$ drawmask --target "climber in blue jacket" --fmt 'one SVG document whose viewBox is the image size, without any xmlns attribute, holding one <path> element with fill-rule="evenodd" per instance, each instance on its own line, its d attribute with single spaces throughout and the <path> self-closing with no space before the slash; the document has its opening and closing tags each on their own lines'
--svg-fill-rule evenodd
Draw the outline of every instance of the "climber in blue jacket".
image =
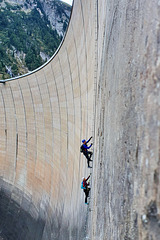
<svg viewBox="0 0 160 240">
<path fill-rule="evenodd" d="M 92 145 L 92 142 L 89 147 L 88 145 L 87 147 L 87 143 L 93 138 L 91 137 L 86 141 L 84 138 L 82 141 L 83 145 L 82 143 L 80 150 L 84 155 L 87 159 L 88 167 L 88 168 L 92 168 L 89 166 L 89 162 L 92 161 L 91 158 L 91 157 L 93 153 L 90 151 L 87 150 L 90 149 Z"/>
</svg>

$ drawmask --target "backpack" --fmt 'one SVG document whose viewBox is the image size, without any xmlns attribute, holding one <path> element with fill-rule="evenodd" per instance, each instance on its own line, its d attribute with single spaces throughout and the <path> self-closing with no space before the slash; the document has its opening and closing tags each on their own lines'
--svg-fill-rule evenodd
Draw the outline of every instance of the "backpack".
<svg viewBox="0 0 160 240">
<path fill-rule="evenodd" d="M 87 188 L 83 186 L 83 180 L 81 183 L 81 189 L 85 189 Z"/>
<path fill-rule="evenodd" d="M 80 150 L 81 154 L 82 153 L 84 152 L 84 148 L 83 145 L 81 145 Z"/>
</svg>

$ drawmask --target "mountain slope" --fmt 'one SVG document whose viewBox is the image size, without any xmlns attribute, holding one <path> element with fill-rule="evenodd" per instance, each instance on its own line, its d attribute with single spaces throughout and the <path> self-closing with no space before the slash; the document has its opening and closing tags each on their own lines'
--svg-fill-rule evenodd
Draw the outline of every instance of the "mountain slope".
<svg viewBox="0 0 160 240">
<path fill-rule="evenodd" d="M 54 53 L 58 47 L 66 30 L 69 20 L 70 15 L 71 7 L 57 0 L 55 1 L 25 0 L 27 1 L 10 1 L 0 0 L 0 69 L 0 79 L 4 79 L 15 76 L 20 75 L 33 70 L 40 66 L 50 58 Z"/>
</svg>

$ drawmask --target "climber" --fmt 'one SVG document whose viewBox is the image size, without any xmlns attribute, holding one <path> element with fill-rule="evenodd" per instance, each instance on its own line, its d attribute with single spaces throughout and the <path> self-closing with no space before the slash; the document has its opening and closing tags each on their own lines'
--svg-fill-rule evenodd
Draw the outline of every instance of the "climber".
<svg viewBox="0 0 160 240">
<path fill-rule="evenodd" d="M 83 190 L 85 194 L 85 204 L 88 204 L 87 199 L 89 195 L 90 187 L 89 188 L 90 183 L 88 182 L 87 184 L 88 179 L 89 179 L 91 174 L 87 177 L 89 178 L 83 178 L 85 177 L 82 178 L 81 189 L 83 189 Z"/>
<path fill-rule="evenodd" d="M 89 166 L 89 163 L 91 160 L 92 162 L 91 157 L 93 153 L 90 151 L 87 150 L 92 146 L 92 142 L 89 147 L 88 145 L 87 147 L 87 143 L 93 138 L 91 137 L 86 141 L 84 138 L 82 141 L 83 144 L 81 145 L 80 150 L 84 155 L 87 159 L 88 167 L 88 168 L 92 168 Z"/>
</svg>

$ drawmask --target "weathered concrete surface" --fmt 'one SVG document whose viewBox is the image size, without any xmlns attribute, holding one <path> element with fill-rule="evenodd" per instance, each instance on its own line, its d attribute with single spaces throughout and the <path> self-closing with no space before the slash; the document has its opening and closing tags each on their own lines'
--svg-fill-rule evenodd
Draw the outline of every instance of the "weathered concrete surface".
<svg viewBox="0 0 160 240">
<path fill-rule="evenodd" d="M 108 1 L 99 2 L 99 12 L 98 10 L 99 21 L 98 38 L 104 35 L 103 40 L 98 39 L 98 66 L 97 83 L 96 106 L 95 129 L 95 139 L 94 164 L 92 184 L 92 199 L 90 207 L 88 236 L 93 240 L 101 239 L 126 240 L 144 239 L 147 240 L 152 239 L 156 240 L 160 239 L 160 190 L 159 186 L 160 176 L 160 60 L 160 1 Z M 102 26 L 101 9 L 104 9 L 105 15 L 104 21 Z"/>
<path fill-rule="evenodd" d="M 87 237 L 92 240 L 108 239 L 113 240 L 160 239 L 159 215 L 160 209 L 160 200 L 159 183 L 160 179 L 159 154 L 160 119 L 159 113 L 160 101 L 160 63 L 159 59 L 160 53 L 160 2 L 155 0 L 112 0 L 75 0 L 70 24 L 66 38 L 58 53 L 46 66 L 31 74 L 0 86 L 0 187 L 0 234 L 2 238 L 9 240 L 23 240 L 41 239 L 46 240 L 54 239 L 59 240 L 65 239 L 81 240 Z M 85 159 L 80 154 L 79 147 L 82 139 L 94 135 L 94 156 L 91 198 L 88 210 L 84 204 L 84 196 L 80 188 L 81 177 L 89 173 Z M 8 218 L 12 220 L 9 224 Z"/>
</svg>

